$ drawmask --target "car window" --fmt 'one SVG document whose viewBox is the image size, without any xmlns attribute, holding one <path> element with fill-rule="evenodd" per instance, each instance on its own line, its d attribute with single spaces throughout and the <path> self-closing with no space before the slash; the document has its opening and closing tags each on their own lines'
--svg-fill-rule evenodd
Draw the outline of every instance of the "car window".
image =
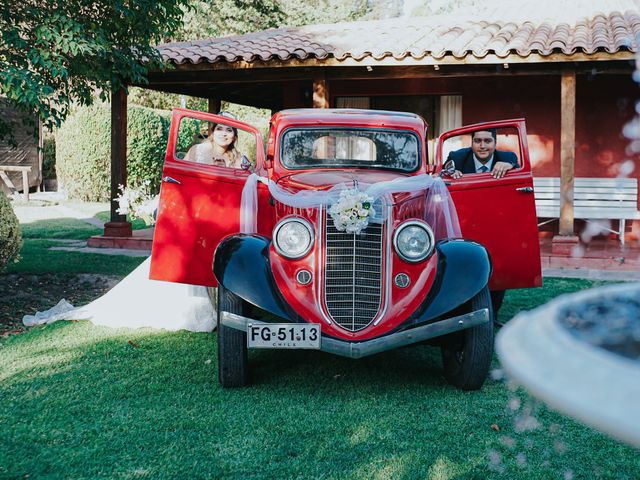
<svg viewBox="0 0 640 480">
<path fill-rule="evenodd" d="M 183 117 L 180 122 L 174 156 L 178 159 L 196 163 L 229 168 L 242 169 L 250 169 L 255 166 L 256 150 L 256 140 L 252 133 L 233 127 L 222 122 L 216 123 L 189 117 Z"/>
<path fill-rule="evenodd" d="M 492 166 L 499 161 L 512 163 L 516 169 L 522 167 L 522 162 L 520 156 L 520 143 L 517 129 L 512 127 L 494 129 L 494 131 L 478 130 L 476 134 L 468 133 L 447 138 L 442 145 L 442 161 L 453 160 L 458 170 L 465 174 L 476 174 L 474 160 L 478 160 L 480 164 L 490 161 Z M 489 145 L 486 140 L 493 137 L 493 145 Z"/>
<path fill-rule="evenodd" d="M 300 168 L 374 168 L 400 170 L 409 172 L 417 169 L 420 165 L 419 140 L 418 136 L 412 132 L 396 130 L 331 128 L 288 129 L 282 137 L 280 153 L 282 163 L 285 167 L 293 169 Z"/>
</svg>

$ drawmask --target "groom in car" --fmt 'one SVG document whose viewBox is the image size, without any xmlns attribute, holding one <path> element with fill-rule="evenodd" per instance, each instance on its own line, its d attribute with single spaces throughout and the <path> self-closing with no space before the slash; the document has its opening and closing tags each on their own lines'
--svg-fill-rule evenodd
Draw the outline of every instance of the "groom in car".
<svg viewBox="0 0 640 480">
<path fill-rule="evenodd" d="M 509 170 L 518 167 L 517 157 L 514 153 L 505 151 L 496 150 L 496 140 L 497 136 L 496 129 L 489 129 L 476 131 L 472 133 L 472 146 L 453 151 L 449 155 L 447 160 L 453 160 L 455 166 L 455 170 L 451 177 L 456 178 L 460 178 L 465 174 L 491 172 L 494 178 L 503 178 Z"/>
</svg>

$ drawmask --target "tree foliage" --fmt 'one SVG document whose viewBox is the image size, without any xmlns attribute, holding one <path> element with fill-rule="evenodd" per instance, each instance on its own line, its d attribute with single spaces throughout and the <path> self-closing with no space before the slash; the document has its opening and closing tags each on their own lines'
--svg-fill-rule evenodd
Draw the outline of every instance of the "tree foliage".
<svg viewBox="0 0 640 480">
<path fill-rule="evenodd" d="M 345 1 L 341 0 L 309 0 L 302 2 L 295 0 L 222 0 L 214 2 L 199 0 L 191 0 L 185 12 L 183 27 L 175 33 L 174 40 L 183 41 L 240 34 L 274 28 L 322 23 L 331 23 L 354 20 L 362 17 L 373 11 L 372 6 L 375 2 L 360 0 Z"/>
<path fill-rule="evenodd" d="M 91 104 L 95 96 L 106 99 L 110 91 L 114 91 L 128 82 L 145 83 L 148 69 L 157 67 L 161 59 L 153 45 L 167 39 L 182 23 L 183 9 L 188 9 L 188 0 L 66 0 L 59 2 L 21 0 L 2 3 L 0 7 L 0 94 L 6 96 L 18 110 L 37 113 L 46 127 L 59 126 L 69 113 L 72 103 Z M 0 118 L 0 139 L 10 136 L 13 126 Z"/>
</svg>

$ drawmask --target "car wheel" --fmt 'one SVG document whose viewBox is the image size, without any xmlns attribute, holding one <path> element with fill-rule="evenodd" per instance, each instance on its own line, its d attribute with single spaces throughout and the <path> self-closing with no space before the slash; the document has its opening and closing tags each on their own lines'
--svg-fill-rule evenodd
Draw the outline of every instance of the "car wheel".
<svg viewBox="0 0 640 480">
<path fill-rule="evenodd" d="M 481 388 L 488 374 L 493 356 L 493 316 L 491 299 L 489 291 L 486 287 L 470 300 L 467 312 L 488 308 L 490 321 L 478 326 L 464 330 L 455 334 L 447 344 L 441 347 L 445 379 L 452 385 L 463 390 L 476 390 Z"/>
<path fill-rule="evenodd" d="M 243 314 L 243 300 L 231 292 L 227 290 L 220 284 L 218 290 L 218 370 L 218 377 L 220 385 L 225 388 L 241 387 L 248 385 L 248 365 L 247 342 L 246 333 L 224 325 L 220 321 L 220 312 L 225 311 L 241 315 Z"/>
</svg>

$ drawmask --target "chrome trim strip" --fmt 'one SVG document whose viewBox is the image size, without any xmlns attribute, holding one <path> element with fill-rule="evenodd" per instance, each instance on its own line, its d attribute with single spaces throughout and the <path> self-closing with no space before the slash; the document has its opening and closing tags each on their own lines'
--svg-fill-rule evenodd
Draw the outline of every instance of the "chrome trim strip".
<svg viewBox="0 0 640 480">
<path fill-rule="evenodd" d="M 316 288 L 317 295 L 316 304 L 324 320 L 330 325 L 334 322 L 329 316 L 325 309 L 324 303 L 322 298 L 324 290 L 326 255 L 326 250 L 325 246 L 326 242 L 325 215 L 325 206 L 320 206 L 317 210 L 317 216 L 318 231 L 320 233 L 317 237 L 318 244 L 317 246 L 319 254 L 317 257 L 319 263 L 316 267 L 318 274 L 316 277 L 317 281 Z"/>
<path fill-rule="evenodd" d="M 362 342 L 350 342 L 327 337 L 323 337 L 321 343 L 321 350 L 330 353 L 355 359 L 364 357 L 427 340 L 487 323 L 490 321 L 489 310 L 485 308 L 473 312 L 439 321 L 404 331 Z M 263 324 L 267 323 L 221 310 L 221 324 L 245 332 L 249 323 L 258 324 Z"/>
<path fill-rule="evenodd" d="M 385 275 L 383 279 L 385 286 L 384 301 L 375 319 L 374 317 L 373 325 L 376 326 L 380 323 L 385 314 L 390 301 L 391 294 L 392 260 L 391 258 L 392 254 L 391 250 L 392 236 L 392 225 L 393 219 L 391 214 L 393 210 L 385 202 L 386 215 L 383 224 L 384 228 L 386 228 L 385 251 Z"/>
</svg>

